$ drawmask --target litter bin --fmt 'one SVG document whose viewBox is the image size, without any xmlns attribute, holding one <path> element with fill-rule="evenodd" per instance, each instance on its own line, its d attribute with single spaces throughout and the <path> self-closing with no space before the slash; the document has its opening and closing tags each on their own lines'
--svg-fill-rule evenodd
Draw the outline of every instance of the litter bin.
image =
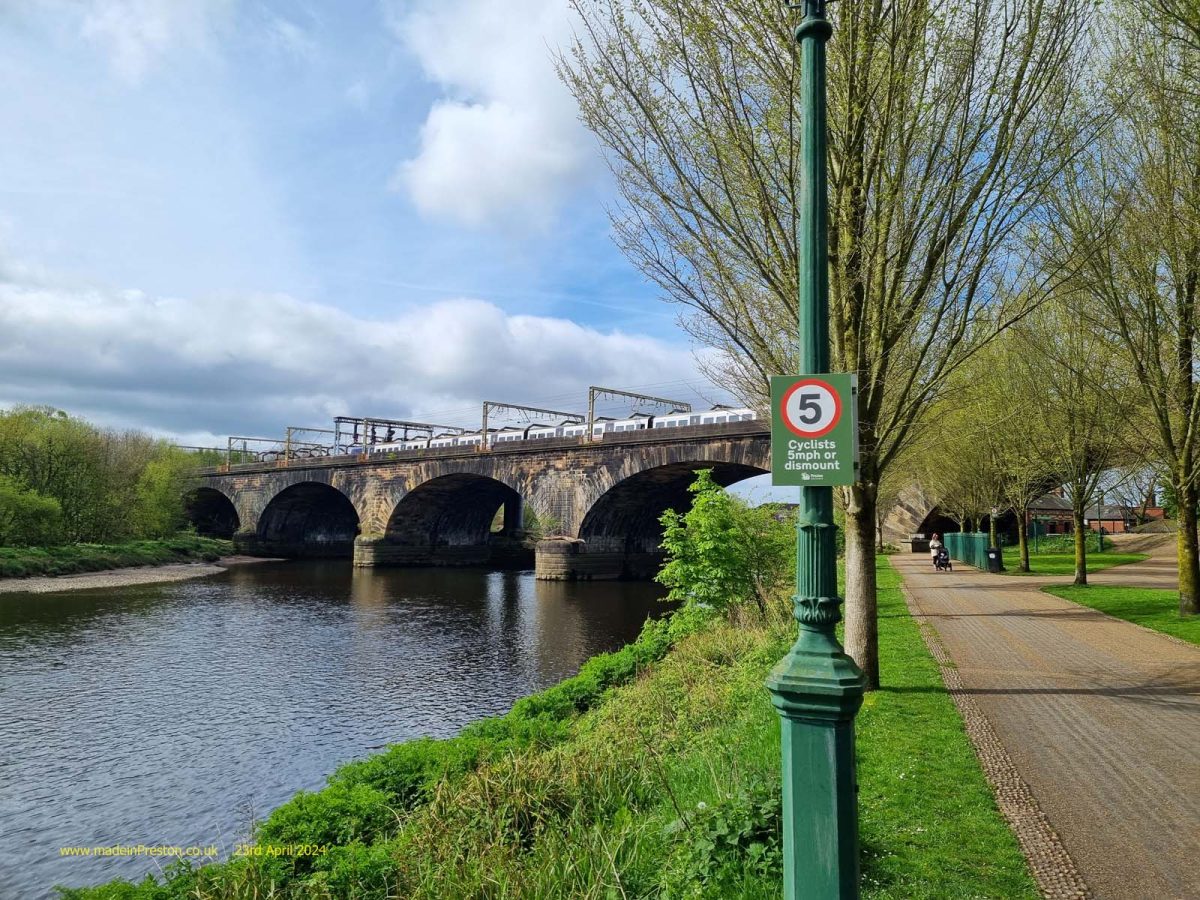
<svg viewBox="0 0 1200 900">
<path fill-rule="evenodd" d="M 1002 570 L 1002 554 L 999 548 L 992 547 L 987 549 L 987 571 L 990 573 L 1000 573 Z"/>
</svg>

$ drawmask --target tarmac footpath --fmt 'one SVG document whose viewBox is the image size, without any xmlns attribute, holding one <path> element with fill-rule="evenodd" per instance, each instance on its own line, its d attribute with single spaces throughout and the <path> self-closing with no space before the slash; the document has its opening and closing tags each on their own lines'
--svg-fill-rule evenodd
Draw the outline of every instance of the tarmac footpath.
<svg viewBox="0 0 1200 900">
<path fill-rule="evenodd" d="M 1039 591 L 1039 583 L 1012 576 L 990 575 L 956 563 L 954 573 L 935 572 L 927 554 L 893 555 L 890 562 L 902 573 L 913 614 L 930 629 L 929 640 L 1005 814 L 1016 831 L 1044 894 L 1049 897 L 1094 897 L 1103 900 L 1200 899 L 1200 648 Z"/>
</svg>

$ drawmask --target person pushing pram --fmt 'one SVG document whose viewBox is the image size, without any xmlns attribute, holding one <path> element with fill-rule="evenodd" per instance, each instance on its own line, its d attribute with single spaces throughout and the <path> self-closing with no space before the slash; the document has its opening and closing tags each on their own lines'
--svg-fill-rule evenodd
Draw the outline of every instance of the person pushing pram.
<svg viewBox="0 0 1200 900">
<path fill-rule="evenodd" d="M 952 571 L 952 565 L 948 551 L 941 539 L 939 534 L 935 533 L 930 542 L 930 551 L 933 564 L 936 571 Z"/>
</svg>

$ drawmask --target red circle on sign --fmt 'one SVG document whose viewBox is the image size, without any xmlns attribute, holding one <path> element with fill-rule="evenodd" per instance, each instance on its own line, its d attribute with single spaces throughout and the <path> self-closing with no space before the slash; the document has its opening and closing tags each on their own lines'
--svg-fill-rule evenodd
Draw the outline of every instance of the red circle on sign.
<svg viewBox="0 0 1200 900">
<path fill-rule="evenodd" d="M 837 392 L 827 383 L 818 379 L 806 379 L 790 386 L 783 394 L 779 410 L 781 419 L 787 429 L 801 438 L 810 439 L 821 437 L 834 429 L 840 420 L 842 410 L 840 398 Z M 790 399 L 797 390 L 807 386 L 818 386 L 826 390 L 833 399 L 834 405 L 834 413 L 830 423 L 819 431 L 804 431 L 794 427 L 787 414 L 787 407 Z"/>
</svg>

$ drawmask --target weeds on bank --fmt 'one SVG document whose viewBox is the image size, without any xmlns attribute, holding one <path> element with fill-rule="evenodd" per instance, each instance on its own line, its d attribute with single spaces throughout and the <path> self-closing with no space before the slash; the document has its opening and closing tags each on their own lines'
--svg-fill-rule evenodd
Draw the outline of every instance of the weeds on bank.
<svg viewBox="0 0 1200 900">
<path fill-rule="evenodd" d="M 198 561 L 214 561 L 234 551 L 230 541 L 189 534 L 181 534 L 173 538 L 133 541 L 116 544 L 67 544 L 48 547 L 0 547 L 0 577 L 23 577 L 72 574 L 132 566 L 151 565 Z"/>
<path fill-rule="evenodd" d="M 470 726 L 454 739 L 413 741 L 338 770 L 324 791 L 299 794 L 258 826 L 258 845 L 328 844 L 317 856 L 248 857 L 205 867 L 178 866 L 163 880 L 62 892 L 70 900 L 266 900 L 274 898 L 625 898 L 777 898 L 782 877 L 779 724 L 763 681 L 795 636 L 785 590 L 787 563 L 762 561 L 753 579 L 729 572 L 729 544 L 716 546 L 721 565 L 695 544 L 683 548 L 691 574 L 676 566 L 674 588 L 685 605 L 668 620 L 648 623 L 634 644 L 590 660 L 574 678 L 517 703 L 509 714 Z M 902 599 L 898 575 L 879 559 L 880 661 L 888 687 L 867 696 L 857 722 L 864 898 L 1032 898 L 1038 896 L 1015 840 L 995 807 L 959 718 Z M 745 602 L 716 607 L 690 603 L 689 579 L 742 589 Z M 683 520 L 674 538 L 712 546 L 711 530 Z M 737 517 L 738 508 L 697 502 L 700 510 Z M 759 517 L 745 531 L 773 527 Z M 791 549 L 780 533 L 772 544 Z M 756 554 L 755 540 L 738 545 Z"/>
</svg>

